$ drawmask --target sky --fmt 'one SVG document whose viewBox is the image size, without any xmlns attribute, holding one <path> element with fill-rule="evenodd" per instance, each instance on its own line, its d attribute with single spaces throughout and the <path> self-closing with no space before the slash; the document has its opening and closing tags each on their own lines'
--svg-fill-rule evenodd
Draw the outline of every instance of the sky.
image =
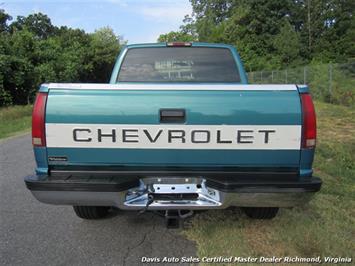
<svg viewBox="0 0 355 266">
<path fill-rule="evenodd" d="M 48 15 L 55 26 L 66 26 L 83 29 L 87 32 L 94 32 L 96 29 L 107 26 L 113 28 L 115 34 L 120 36 L 129 43 L 135 43 L 156 42 L 159 35 L 174 30 L 178 30 L 185 15 L 191 14 L 192 10 L 191 6 L 188 0 L 90 0 L 57 0 L 53 1 L 49 0 L 35 0 L 31 1 L 19 0 L 0 0 L 0 9 L 4 9 L 6 13 L 10 14 L 14 19 L 18 16 L 26 16 L 33 13 L 40 12 Z"/>
</svg>

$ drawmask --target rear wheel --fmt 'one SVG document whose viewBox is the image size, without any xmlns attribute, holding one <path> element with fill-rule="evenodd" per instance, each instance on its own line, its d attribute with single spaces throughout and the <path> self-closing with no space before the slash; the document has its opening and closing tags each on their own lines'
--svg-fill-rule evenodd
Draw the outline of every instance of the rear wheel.
<svg viewBox="0 0 355 266">
<path fill-rule="evenodd" d="M 275 207 L 247 207 L 243 208 L 243 210 L 248 217 L 254 219 L 271 219 L 275 217 L 278 212 L 279 208 Z"/>
<path fill-rule="evenodd" d="M 75 212 L 77 216 L 83 219 L 100 219 L 105 217 L 108 215 L 110 207 L 102 206 L 73 206 Z"/>
</svg>

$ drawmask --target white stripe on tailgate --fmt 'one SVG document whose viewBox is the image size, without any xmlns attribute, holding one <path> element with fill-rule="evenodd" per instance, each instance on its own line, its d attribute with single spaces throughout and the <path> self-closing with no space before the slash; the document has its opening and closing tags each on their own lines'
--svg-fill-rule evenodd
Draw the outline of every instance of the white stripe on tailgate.
<svg viewBox="0 0 355 266">
<path fill-rule="evenodd" d="M 50 89 L 89 90 L 184 90 L 201 91 L 199 90 L 214 91 L 224 90 L 229 91 L 242 91 L 246 90 L 267 91 L 293 91 L 297 90 L 296 85 L 286 84 L 269 84 L 257 85 L 235 84 L 171 84 L 104 84 L 96 83 L 98 84 L 90 83 L 52 83 L 48 84 L 43 84 Z"/>
<path fill-rule="evenodd" d="M 118 148 L 141 149 L 208 149 L 217 150 L 221 149 L 236 150 L 299 150 L 301 138 L 301 125 L 166 125 L 162 124 L 158 125 L 108 124 L 66 124 L 46 123 L 46 133 L 47 147 L 90 148 Z"/>
</svg>

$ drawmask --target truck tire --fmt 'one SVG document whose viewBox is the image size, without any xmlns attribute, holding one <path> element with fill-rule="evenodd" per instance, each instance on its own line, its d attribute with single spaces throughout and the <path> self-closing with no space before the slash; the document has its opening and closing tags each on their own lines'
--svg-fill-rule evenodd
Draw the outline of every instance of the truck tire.
<svg viewBox="0 0 355 266">
<path fill-rule="evenodd" d="M 275 217 L 278 212 L 279 208 L 275 207 L 247 207 L 243 208 L 243 210 L 248 217 L 254 219 L 271 219 Z"/>
<path fill-rule="evenodd" d="M 75 212 L 77 216 L 83 219 L 100 219 L 105 217 L 108 215 L 110 207 L 102 206 L 73 206 Z"/>
</svg>

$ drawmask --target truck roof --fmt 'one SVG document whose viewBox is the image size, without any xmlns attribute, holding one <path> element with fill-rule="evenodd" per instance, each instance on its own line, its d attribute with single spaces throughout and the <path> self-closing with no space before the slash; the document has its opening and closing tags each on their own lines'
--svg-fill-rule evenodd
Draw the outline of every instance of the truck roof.
<svg viewBox="0 0 355 266">
<path fill-rule="evenodd" d="M 198 42 L 185 42 L 187 43 L 191 43 L 191 46 L 194 47 L 207 47 L 222 48 L 235 49 L 235 47 L 229 44 L 220 43 L 216 43 Z M 157 43 L 142 43 L 132 44 L 128 44 L 124 47 L 129 49 L 132 48 L 140 48 L 159 47 L 165 47 L 167 46 L 167 42 L 161 42 Z"/>
</svg>

